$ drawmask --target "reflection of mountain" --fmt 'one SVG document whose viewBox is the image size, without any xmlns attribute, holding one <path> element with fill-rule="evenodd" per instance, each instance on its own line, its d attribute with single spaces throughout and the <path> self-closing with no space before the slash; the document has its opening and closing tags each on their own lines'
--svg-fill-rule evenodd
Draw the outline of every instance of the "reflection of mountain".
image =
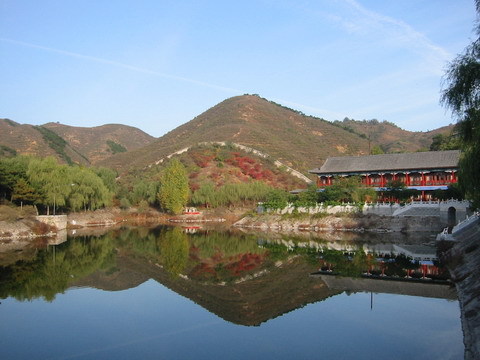
<svg viewBox="0 0 480 360">
<path fill-rule="evenodd" d="M 391 255 L 395 250 L 406 249 L 413 255 L 432 256 L 426 248 L 414 246 L 382 245 L 374 242 L 368 245 L 356 242 L 340 241 L 328 243 L 322 239 L 285 237 L 275 239 L 235 233 L 211 231 L 189 235 L 183 234 L 180 228 L 165 228 L 150 229 L 142 228 L 113 230 L 104 236 L 82 236 L 23 257 L 11 264 L 0 266 L 0 297 L 12 296 L 20 300 L 28 300 L 38 297 L 53 300 L 56 294 L 72 286 L 85 286 L 112 291 L 134 288 L 149 279 L 153 279 L 222 318 L 236 324 L 254 326 L 311 303 L 317 302 L 345 291 L 367 291 L 447 298 L 456 298 L 450 289 L 433 285 L 411 284 L 378 280 L 373 282 L 362 279 L 326 277 L 322 278 L 308 276 L 324 264 L 348 275 L 356 276 L 358 271 L 393 271 L 401 273 L 406 268 L 412 272 L 415 267 L 408 258 L 393 259 Z M 373 249 L 379 254 L 386 251 L 384 262 L 364 252 Z M 341 251 L 329 248 L 343 247 Z"/>
<path fill-rule="evenodd" d="M 75 282 L 72 286 L 91 287 L 108 291 L 119 291 L 134 288 L 149 280 L 149 277 L 141 272 L 135 271 L 122 264 L 122 258 L 117 258 L 117 262 L 115 270 L 104 271 L 102 270 L 97 271 Z"/>
<path fill-rule="evenodd" d="M 155 280 L 179 294 L 190 299 L 209 311 L 226 320 L 236 324 L 254 326 L 311 303 L 323 300 L 339 292 L 329 290 L 323 282 L 308 276 L 316 267 L 305 262 L 303 258 L 295 256 L 269 270 L 259 270 L 259 276 L 237 283 L 225 284 L 216 284 L 193 281 L 182 277 L 173 277 L 166 271 L 156 264 L 140 258 L 119 255 L 116 262 L 117 270 L 114 274 L 107 274 L 103 272 L 98 272 L 74 284 L 109 290 L 113 288 L 117 290 L 135 287 L 138 280 L 150 278 Z M 115 286 L 108 283 L 110 279 L 115 279 Z"/>
</svg>

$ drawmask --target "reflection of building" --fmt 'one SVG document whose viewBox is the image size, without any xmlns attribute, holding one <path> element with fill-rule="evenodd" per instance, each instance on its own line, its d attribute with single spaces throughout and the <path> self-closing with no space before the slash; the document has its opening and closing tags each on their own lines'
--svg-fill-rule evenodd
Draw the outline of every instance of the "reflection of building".
<svg viewBox="0 0 480 360">
<path fill-rule="evenodd" d="M 366 253 L 372 253 L 376 254 L 380 256 L 391 255 L 396 255 L 394 256 L 403 255 L 416 261 L 429 260 L 437 260 L 436 249 L 435 247 L 423 245 L 390 244 L 382 244 L 371 246 L 366 244 L 362 247 Z"/>
<path fill-rule="evenodd" d="M 449 185 L 457 182 L 457 173 L 460 154 L 458 150 L 447 151 L 425 152 L 360 156 L 331 157 L 327 159 L 321 167 L 308 171 L 317 175 L 317 186 L 321 188 L 329 186 L 335 183 L 337 177 L 359 176 L 363 184 L 381 191 L 390 181 L 400 181 L 408 188 L 422 191 L 424 197 L 426 192 L 441 189 L 446 189 Z"/>
<path fill-rule="evenodd" d="M 328 287 L 332 291 L 364 292 L 385 293 L 414 296 L 426 297 L 444 299 L 456 300 L 457 296 L 455 290 L 449 285 L 416 282 L 394 281 L 382 281 L 366 278 L 357 278 L 322 275 L 312 275 L 321 279 Z"/>
</svg>

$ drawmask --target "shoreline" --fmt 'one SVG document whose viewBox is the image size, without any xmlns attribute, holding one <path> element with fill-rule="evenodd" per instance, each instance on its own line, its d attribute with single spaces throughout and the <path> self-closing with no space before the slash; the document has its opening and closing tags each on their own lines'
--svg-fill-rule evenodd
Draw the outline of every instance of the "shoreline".
<svg viewBox="0 0 480 360">
<path fill-rule="evenodd" d="M 341 216 L 335 215 L 330 215 L 319 217 L 313 215 L 289 216 L 270 214 L 263 214 L 261 215 L 248 215 L 233 224 L 234 227 L 243 228 L 257 229 L 265 231 L 283 231 L 287 232 L 296 231 L 340 231 L 363 232 L 385 233 L 398 232 L 403 233 L 426 232 L 441 232 L 445 226 L 438 217 L 430 216 L 404 216 L 400 217 L 372 215 L 345 215 Z"/>
<path fill-rule="evenodd" d="M 439 232 L 445 227 L 438 217 L 430 216 L 405 216 L 401 217 L 383 216 L 369 214 L 365 215 L 329 215 L 320 217 L 306 214 L 294 216 L 268 214 L 256 215 L 243 215 L 248 212 L 246 208 L 233 210 L 223 209 L 208 210 L 199 215 L 171 215 L 150 209 L 140 213 L 136 209 L 124 210 L 117 208 L 110 208 L 87 212 L 71 213 L 66 216 L 66 230 L 74 230 L 84 228 L 107 227 L 114 227 L 120 225 L 143 226 L 166 225 L 197 224 L 205 225 L 210 224 L 220 224 L 224 227 L 277 232 L 326 232 L 335 231 L 385 233 Z M 45 237 L 54 237 L 60 230 L 51 225 L 45 224 L 31 218 L 10 222 L 0 221 L 0 242 L 23 241 Z"/>
</svg>

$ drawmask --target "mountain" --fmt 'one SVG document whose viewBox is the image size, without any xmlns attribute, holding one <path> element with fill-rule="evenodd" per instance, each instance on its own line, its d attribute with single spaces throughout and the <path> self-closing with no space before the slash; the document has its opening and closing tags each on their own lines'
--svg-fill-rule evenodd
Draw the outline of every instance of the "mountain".
<svg viewBox="0 0 480 360">
<path fill-rule="evenodd" d="M 76 127 L 64 125 L 56 123 L 48 123 L 42 126 L 53 131 L 67 141 L 70 146 L 74 148 L 87 157 L 92 164 L 95 164 L 102 160 L 104 160 L 117 153 L 125 152 L 135 150 L 151 143 L 155 138 L 135 127 L 118 124 L 108 124 L 91 128 L 85 127 Z"/>
<path fill-rule="evenodd" d="M 33 155 L 41 157 L 53 156 L 65 163 L 94 164 L 109 157 L 118 152 L 123 152 L 136 149 L 150 143 L 154 138 L 140 130 L 136 128 L 124 125 L 112 124 L 90 128 L 69 126 L 56 123 L 50 123 L 40 126 L 36 126 L 25 124 L 20 124 L 8 119 L 0 119 L 0 156 L 11 156 L 17 154 Z"/>
<path fill-rule="evenodd" d="M 304 115 L 300 112 L 283 106 L 255 95 L 244 95 L 227 99 L 186 123 L 157 139 L 147 146 L 134 151 L 114 156 L 102 163 L 119 169 L 148 166 L 177 151 L 205 142 L 230 142 L 247 146 L 267 154 L 286 165 L 303 172 L 321 165 L 327 157 L 347 155 L 364 155 L 369 153 L 369 149 L 376 145 L 393 152 L 417 151 L 429 147 L 435 133 L 450 131 L 444 128 L 429 132 L 411 132 L 403 130 L 390 123 L 371 122 L 367 124 L 360 122 L 330 122 L 323 119 Z M 366 134 L 371 134 L 370 141 Z"/>
<path fill-rule="evenodd" d="M 346 118 L 342 121 L 333 122 L 338 126 L 342 127 L 346 130 L 356 134 L 362 137 L 370 140 L 372 146 L 378 145 L 385 153 L 410 152 L 414 152 L 421 149 L 428 150 L 432 142 L 432 138 L 438 134 L 448 134 L 453 131 L 454 125 L 445 126 L 431 131 L 423 132 L 413 132 L 401 129 L 396 125 L 390 122 L 386 121 L 379 122 L 378 120 L 367 120 L 360 121 Z"/>
<path fill-rule="evenodd" d="M 255 95 L 243 95 L 227 99 L 184 124 L 157 139 L 134 127 L 112 124 L 90 128 L 69 126 L 56 123 L 49 123 L 41 126 L 23 125 L 7 119 L 0 119 L 0 156 L 10 156 L 16 153 L 43 156 L 53 155 L 67 163 L 96 164 L 115 168 L 121 172 L 136 169 L 140 170 L 161 160 L 174 153 L 207 142 L 222 142 L 243 145 L 269 155 L 271 159 L 305 173 L 310 169 L 321 166 L 326 157 L 348 155 L 366 155 L 376 146 L 387 152 L 411 152 L 428 149 L 434 135 L 441 133 L 449 134 L 454 126 L 445 127 L 427 132 L 412 132 L 404 130 L 389 122 L 349 120 L 330 122 L 320 118 L 308 116 L 300 112 L 275 103 Z"/>
<path fill-rule="evenodd" d="M 348 131 L 323 119 L 307 116 L 297 111 L 282 106 L 255 95 L 244 95 L 227 99 L 193 119 L 152 142 L 150 145 L 132 152 L 116 155 L 109 159 L 108 163 L 112 166 L 117 168 L 149 165 L 176 151 L 204 142 L 231 142 L 247 146 L 267 154 L 286 165 L 304 172 L 309 169 L 317 166 L 329 156 L 368 154 L 368 141 L 356 134 Z"/>
</svg>

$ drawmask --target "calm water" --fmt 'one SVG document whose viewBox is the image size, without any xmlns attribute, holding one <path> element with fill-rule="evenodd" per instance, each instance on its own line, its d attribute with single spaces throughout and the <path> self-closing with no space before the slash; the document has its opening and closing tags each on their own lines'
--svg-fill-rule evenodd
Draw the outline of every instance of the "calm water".
<svg viewBox="0 0 480 360">
<path fill-rule="evenodd" d="M 0 342 L 2 359 L 208 359 L 217 358 L 248 359 L 253 358 L 270 359 L 366 359 L 384 357 L 391 359 L 415 359 L 419 358 L 462 359 L 464 350 L 458 302 L 452 289 L 442 284 L 445 274 L 434 259 L 434 250 L 407 239 L 397 239 L 395 246 L 380 239 L 353 239 L 343 234 L 338 238 L 291 237 L 275 235 L 199 231 L 190 235 L 182 228 L 160 228 L 155 230 L 141 229 L 116 230 L 100 236 L 75 236 L 60 244 L 14 251 L 4 251 L 0 256 Z M 418 281 L 398 281 L 408 275 Z"/>
</svg>

